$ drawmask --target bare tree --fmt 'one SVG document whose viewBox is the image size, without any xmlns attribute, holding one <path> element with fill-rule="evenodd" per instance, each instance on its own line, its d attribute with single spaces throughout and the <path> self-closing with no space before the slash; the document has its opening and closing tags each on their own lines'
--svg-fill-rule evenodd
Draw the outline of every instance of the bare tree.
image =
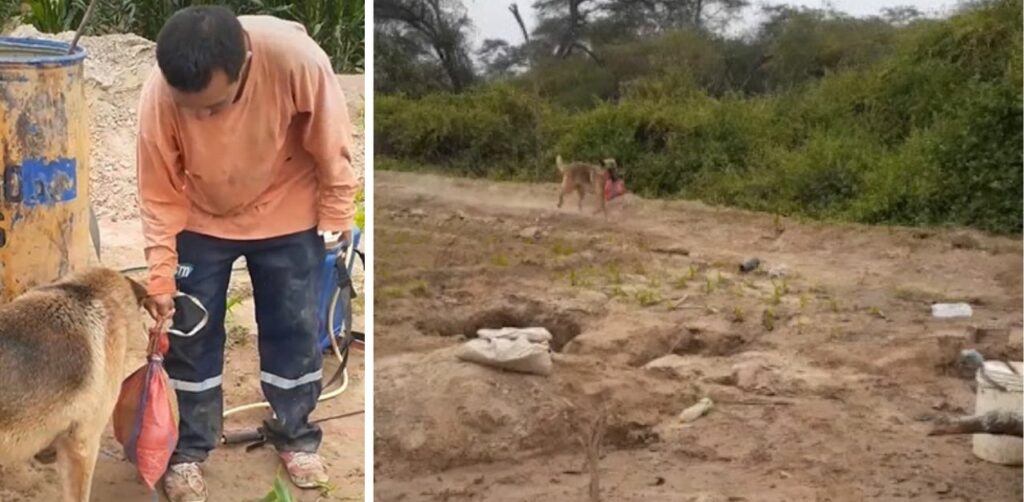
<svg viewBox="0 0 1024 502">
<path fill-rule="evenodd" d="M 466 31 L 470 28 L 471 23 L 460 2 L 447 0 L 379 0 L 374 2 L 374 14 L 378 21 L 397 23 L 422 39 L 432 50 L 448 78 L 453 91 L 460 92 L 470 85 L 474 79 L 473 67 L 468 55 Z"/>
<path fill-rule="evenodd" d="M 530 41 L 529 34 L 521 15 L 517 3 L 512 3 L 509 8 L 522 32 L 524 43 L 529 44 Z"/>
</svg>

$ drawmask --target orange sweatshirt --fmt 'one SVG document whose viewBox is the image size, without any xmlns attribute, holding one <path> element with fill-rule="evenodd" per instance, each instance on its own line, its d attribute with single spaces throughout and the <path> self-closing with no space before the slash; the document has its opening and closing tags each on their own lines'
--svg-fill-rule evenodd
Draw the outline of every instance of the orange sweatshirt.
<svg viewBox="0 0 1024 502">
<path fill-rule="evenodd" d="M 214 115 L 201 118 L 193 111 L 178 108 L 171 99 L 170 89 L 158 67 L 153 70 L 142 91 L 139 110 L 139 128 L 137 149 L 139 197 L 149 272 L 148 292 L 152 295 L 176 292 L 174 275 L 177 268 L 176 235 L 185 230 L 225 239 L 247 240 L 276 237 L 317 227 L 322 231 L 345 231 L 353 226 L 354 197 L 359 185 L 351 166 L 350 125 L 344 97 L 327 56 L 307 34 L 302 25 L 267 16 L 239 16 L 249 39 L 252 53 L 249 75 L 237 101 Z"/>
</svg>

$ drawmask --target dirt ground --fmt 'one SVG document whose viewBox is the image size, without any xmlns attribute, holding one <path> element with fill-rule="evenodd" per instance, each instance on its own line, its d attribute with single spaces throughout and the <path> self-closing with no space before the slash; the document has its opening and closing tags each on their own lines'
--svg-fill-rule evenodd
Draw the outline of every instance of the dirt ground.
<svg viewBox="0 0 1024 502">
<path fill-rule="evenodd" d="M 100 220 L 103 265 L 119 269 L 145 264 L 141 230 L 135 198 L 135 111 L 141 85 L 154 63 L 153 43 L 133 35 L 83 37 L 81 44 L 90 52 L 85 64 L 86 90 L 90 113 L 92 201 Z M 231 310 L 224 385 L 226 408 L 261 401 L 255 322 L 247 273 L 237 273 L 232 279 L 232 295 L 242 301 Z M 331 473 L 331 490 L 301 492 L 292 488 L 297 501 L 363 500 L 364 485 L 364 415 L 357 415 L 323 422 L 324 441 L 320 451 Z M 276 475 L 286 478 L 272 449 L 265 447 L 246 453 L 243 447 L 227 447 L 216 450 L 204 467 L 211 499 L 218 502 L 246 502 L 260 499 L 269 492 Z M 137 479 L 133 466 L 123 459 L 122 449 L 109 430 L 97 468 L 92 499 L 96 501 L 149 501 L 151 496 Z M 34 464 L 6 467 L 0 471 L 0 502 L 49 502 L 59 500 L 59 487 L 53 467 Z M 353 350 L 350 362 L 350 383 L 347 391 L 337 398 L 321 403 L 312 419 L 317 419 L 364 410 L 364 371 L 362 350 Z M 351 118 L 354 124 L 354 167 L 361 180 L 364 169 L 362 115 L 363 76 L 359 75 L 338 76 L 348 99 Z M 265 410 L 255 410 L 228 417 L 224 430 L 243 429 L 258 426 L 269 413 Z M 129 354 L 132 370 L 145 363 L 145 341 L 143 327 Z M 30 27 L 20 27 L 13 32 L 18 36 L 41 36 Z M 332 374 L 338 363 L 333 357 L 325 358 L 325 374 Z M 354 327 L 363 329 L 362 305 L 357 305 Z M 73 34 L 65 33 L 46 37 L 69 40 Z M 362 284 L 362 273 L 357 269 L 357 284 Z"/>
<path fill-rule="evenodd" d="M 607 418 L 599 475 L 604 501 L 888 501 L 905 500 L 1020 501 L 1022 468 L 994 465 L 972 456 L 970 437 L 926 437 L 930 420 L 939 415 L 971 414 L 975 402 L 970 380 L 952 365 L 960 348 L 977 347 L 988 357 L 1022 358 L 1022 250 L 1020 240 L 960 230 L 897 229 L 798 221 L 687 202 L 644 201 L 630 196 L 613 203 L 609 220 L 556 207 L 556 186 L 498 183 L 379 171 L 375 175 L 375 496 L 378 501 L 461 500 L 513 501 L 583 500 L 589 480 L 579 439 L 599 414 Z M 455 360 L 456 347 L 480 327 L 545 325 L 554 334 L 554 371 L 548 378 L 503 372 Z M 940 321 L 931 318 L 931 302 L 969 301 L 975 310 L 970 320 Z M 676 415 L 705 396 L 716 402 L 711 412 L 694 422 L 681 425 Z M 741 275 L 737 265 L 751 255 L 762 260 L 760 270 Z"/>
</svg>

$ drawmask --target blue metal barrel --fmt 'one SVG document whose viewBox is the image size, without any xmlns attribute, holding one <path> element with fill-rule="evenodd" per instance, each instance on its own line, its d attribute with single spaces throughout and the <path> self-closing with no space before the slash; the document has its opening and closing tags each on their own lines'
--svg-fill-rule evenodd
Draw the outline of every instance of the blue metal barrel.
<svg viewBox="0 0 1024 502">
<path fill-rule="evenodd" d="M 89 137 L 87 105 L 83 82 L 83 62 L 87 53 L 79 47 L 70 55 L 68 44 L 34 39 L 0 37 L 0 169 L 3 179 L 0 189 L 0 302 L 7 301 L 36 285 L 52 281 L 65 274 L 88 266 L 91 257 L 89 203 Z"/>
</svg>

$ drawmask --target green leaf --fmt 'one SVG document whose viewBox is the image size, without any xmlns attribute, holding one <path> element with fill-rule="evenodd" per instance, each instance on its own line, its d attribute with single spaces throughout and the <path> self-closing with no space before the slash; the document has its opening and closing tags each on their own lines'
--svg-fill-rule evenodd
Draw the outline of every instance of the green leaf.
<svg viewBox="0 0 1024 502">
<path fill-rule="evenodd" d="M 274 486 L 274 493 L 277 498 L 277 502 L 295 502 L 290 492 L 290 491 L 280 477 L 275 479 Z"/>
</svg>

